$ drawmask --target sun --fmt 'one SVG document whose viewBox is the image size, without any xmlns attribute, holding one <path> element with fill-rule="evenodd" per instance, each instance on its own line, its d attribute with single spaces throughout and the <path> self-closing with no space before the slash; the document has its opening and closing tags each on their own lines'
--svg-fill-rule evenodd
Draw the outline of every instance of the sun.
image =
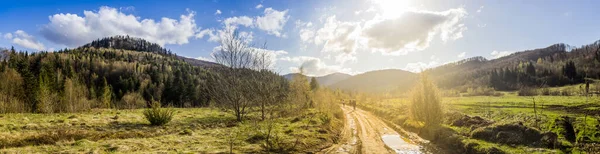
<svg viewBox="0 0 600 154">
<path fill-rule="evenodd" d="M 384 18 L 392 18 L 400 16 L 403 13 L 409 10 L 410 6 L 410 1 L 408 0 L 373 0 L 374 4 L 376 4 L 379 11 Z"/>
</svg>

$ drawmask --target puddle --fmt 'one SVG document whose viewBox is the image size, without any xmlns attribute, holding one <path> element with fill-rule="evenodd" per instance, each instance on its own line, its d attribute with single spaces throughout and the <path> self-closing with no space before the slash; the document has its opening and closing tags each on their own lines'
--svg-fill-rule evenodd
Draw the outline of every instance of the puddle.
<svg viewBox="0 0 600 154">
<path fill-rule="evenodd" d="M 338 148 L 337 152 L 340 153 L 350 153 L 352 150 L 353 152 L 353 147 L 357 146 L 358 139 L 357 136 L 358 131 L 356 127 L 356 125 L 354 121 L 354 118 L 349 118 L 351 117 L 350 113 L 347 113 L 346 116 L 349 117 L 347 120 L 348 123 L 350 128 L 351 128 L 352 138 L 350 141 L 350 142 L 344 144 Z"/>
<path fill-rule="evenodd" d="M 409 143 L 406 139 L 402 138 L 398 135 L 394 135 L 388 134 L 382 136 L 382 139 L 386 146 L 392 149 L 398 154 L 421 154 L 421 147 L 417 145 Z"/>
</svg>

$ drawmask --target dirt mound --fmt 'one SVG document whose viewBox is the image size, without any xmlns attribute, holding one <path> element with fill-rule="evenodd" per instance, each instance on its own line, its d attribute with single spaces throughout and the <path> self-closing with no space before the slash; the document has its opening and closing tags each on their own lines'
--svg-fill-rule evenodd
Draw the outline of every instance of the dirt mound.
<svg viewBox="0 0 600 154">
<path fill-rule="evenodd" d="M 541 142 L 542 135 L 539 130 L 525 126 L 521 124 L 516 123 L 514 124 L 501 124 L 488 126 L 479 128 L 474 130 L 471 134 L 472 138 L 480 139 L 492 142 L 499 143 L 515 145 L 539 145 Z"/>
<path fill-rule="evenodd" d="M 482 118 L 478 116 L 476 116 L 472 117 L 467 115 L 463 115 L 461 118 L 454 120 L 451 124 L 452 126 L 465 127 L 470 127 L 474 126 L 478 128 L 479 127 L 487 126 L 493 123 L 493 122 Z"/>
</svg>

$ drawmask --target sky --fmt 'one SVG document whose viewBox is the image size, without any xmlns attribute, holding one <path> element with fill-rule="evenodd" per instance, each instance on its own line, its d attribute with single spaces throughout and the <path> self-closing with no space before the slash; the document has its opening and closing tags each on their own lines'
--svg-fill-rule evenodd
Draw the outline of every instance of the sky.
<svg viewBox="0 0 600 154">
<path fill-rule="evenodd" d="M 93 1 L 88 0 L 66 1 L 40 1 L 20 0 L 16 1 L 0 1 L 0 47 L 7 48 L 13 46 L 18 50 L 33 52 L 42 51 L 52 51 L 65 48 L 75 48 L 99 38 L 121 35 L 139 37 L 164 46 L 181 56 L 213 61 L 211 53 L 219 48 L 221 38 L 232 31 L 237 31 L 240 37 L 249 44 L 265 44 L 273 64 L 272 69 L 281 74 L 297 72 L 302 68 L 304 73 L 311 76 L 320 76 L 337 72 L 355 74 L 384 69 L 401 69 L 414 72 L 471 57 L 480 56 L 493 59 L 519 51 L 546 47 L 556 43 L 564 43 L 575 46 L 585 45 L 600 39 L 600 11 L 595 7 L 600 6 L 600 1 L 588 0 L 569 1 L 547 0 L 532 0 L 528 1 L 510 0 L 485 1 L 481 0 L 340 0 L 261 0 L 257 1 L 243 0 L 185 0 L 171 1 L 155 0 L 123 1 L 115 0 Z"/>
</svg>

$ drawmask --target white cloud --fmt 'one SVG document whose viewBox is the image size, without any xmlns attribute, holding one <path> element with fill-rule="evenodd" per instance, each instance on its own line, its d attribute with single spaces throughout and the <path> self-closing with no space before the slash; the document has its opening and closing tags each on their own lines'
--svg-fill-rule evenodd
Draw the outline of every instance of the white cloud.
<svg viewBox="0 0 600 154">
<path fill-rule="evenodd" d="M 223 21 L 223 24 L 225 24 L 225 26 L 231 26 L 242 25 L 248 27 L 252 27 L 254 23 L 253 19 L 247 16 L 242 16 L 238 17 L 232 17 L 228 18 Z"/>
<path fill-rule="evenodd" d="M 69 13 L 65 14 L 62 13 L 49 16 L 50 23 L 42 26 L 41 32 L 45 38 L 58 44 L 62 44 L 73 47 L 78 46 L 96 39 L 106 37 L 117 35 L 127 35 L 135 37 L 139 37 L 161 45 L 168 44 L 185 44 L 189 42 L 188 39 L 193 36 L 199 30 L 193 17 L 195 13 L 189 10 L 187 15 L 181 15 L 179 20 L 164 17 L 157 21 L 150 19 L 143 19 L 132 14 L 125 14 L 114 8 L 104 6 L 98 12 L 90 11 L 84 11 L 84 16 Z"/>
<path fill-rule="evenodd" d="M 218 8 L 215 13 L 214 14 L 214 15 L 218 15 L 222 14 L 222 13 Z"/>
<path fill-rule="evenodd" d="M 268 68 L 272 69 L 273 68 L 276 66 L 278 60 L 281 60 L 280 56 L 287 55 L 288 53 L 287 51 L 281 50 L 271 50 L 253 47 L 248 47 L 247 50 L 248 51 L 257 55 L 262 55 L 266 56 L 264 58 L 269 60 L 270 63 L 269 64 Z M 217 47 L 214 47 L 212 52 L 211 55 L 212 59 L 214 59 L 213 55 L 217 52 L 221 51 L 223 47 L 219 46 L 215 46 Z"/>
<path fill-rule="evenodd" d="M 458 54 L 457 57 L 460 58 L 464 58 L 466 56 L 466 52 L 461 52 L 463 53 Z"/>
<path fill-rule="evenodd" d="M 306 75 L 311 76 L 321 76 L 329 74 L 338 72 L 347 73 L 351 73 L 351 69 L 349 68 L 343 68 L 342 66 L 338 65 L 328 65 L 324 62 L 319 59 L 320 58 L 304 56 L 301 56 L 297 57 L 292 57 L 294 58 L 286 57 L 285 57 L 280 60 L 289 61 L 301 65 L 298 67 L 291 67 L 289 68 L 291 72 L 300 72 L 300 68 L 302 68 L 304 72 L 302 72 Z"/>
<path fill-rule="evenodd" d="M 263 5 L 261 4 L 259 4 L 254 7 L 257 9 L 259 9 L 263 7 Z"/>
<path fill-rule="evenodd" d="M 484 6 L 480 6 L 478 10 L 475 12 L 479 13 L 483 10 Z"/>
<path fill-rule="evenodd" d="M 313 31 L 312 26 L 312 22 L 303 22 L 299 20 L 297 20 L 296 23 L 296 28 L 300 29 L 299 31 L 299 35 L 302 42 L 308 43 L 312 43 L 315 35 L 314 29 Z"/>
<path fill-rule="evenodd" d="M 312 38 L 315 36 L 315 32 L 313 30 L 309 29 L 301 29 L 299 33 L 300 35 L 301 40 L 304 42 L 310 43 L 312 42 Z"/>
<path fill-rule="evenodd" d="M 278 37 L 286 37 L 282 33 L 283 28 L 290 16 L 287 14 L 288 10 L 281 11 L 275 10 L 271 8 L 266 8 L 263 16 L 257 16 L 253 18 L 246 16 L 229 17 L 221 22 L 224 24 L 224 29 L 232 27 L 236 29 L 238 25 L 241 25 L 247 27 L 253 28 L 257 28 L 267 32 L 267 34 L 274 35 Z"/>
<path fill-rule="evenodd" d="M 377 18 L 367 22 L 363 31 L 366 43 L 369 48 L 373 48 L 378 51 L 399 54 L 405 54 L 412 51 L 419 51 L 427 48 L 435 35 L 439 34 L 442 40 L 442 41 L 455 40 L 461 38 L 463 33 L 466 29 L 462 21 L 466 16 L 466 12 L 462 7 L 441 12 L 421 11 L 412 11 L 404 12 L 400 17 L 386 19 L 384 18 Z"/>
<path fill-rule="evenodd" d="M 495 51 L 491 52 L 491 55 L 493 59 L 499 58 L 502 57 L 507 56 L 513 53 L 513 51 L 497 51 L 493 50 Z"/>
<path fill-rule="evenodd" d="M 254 37 L 254 33 L 252 32 L 242 31 L 238 31 L 236 26 L 224 26 L 223 28 L 218 30 L 212 29 L 205 29 L 199 32 L 195 35 L 195 38 L 201 39 L 207 36 L 209 42 L 217 42 L 230 36 L 232 32 L 237 32 L 238 37 L 245 42 L 248 43 L 252 41 Z"/>
<path fill-rule="evenodd" d="M 264 11 L 264 16 L 260 16 L 256 17 L 256 26 L 260 29 L 265 31 L 269 34 L 274 35 L 278 37 L 283 36 L 281 33 L 282 30 L 290 16 L 288 15 L 287 14 L 288 10 L 281 11 L 275 10 L 271 8 L 266 8 Z"/>
<path fill-rule="evenodd" d="M 210 39 L 210 37 L 214 37 L 214 29 L 205 29 L 203 30 L 202 30 L 195 35 L 196 38 L 201 39 L 205 36 L 208 36 Z"/>
<path fill-rule="evenodd" d="M 487 24 L 477 24 L 477 27 L 483 28 L 487 26 Z"/>
<path fill-rule="evenodd" d="M 11 39 L 13 43 L 26 48 L 30 49 L 34 49 L 39 51 L 45 49 L 45 47 L 42 43 L 38 41 L 32 36 L 21 30 L 18 30 L 13 33 L 15 34 L 8 33 L 4 35 L 4 38 L 7 39 Z"/>
<path fill-rule="evenodd" d="M 6 39 L 12 39 L 12 37 L 13 37 L 11 33 L 6 33 L 6 35 L 5 33 L 3 37 Z"/>
<path fill-rule="evenodd" d="M 342 22 L 337 20 L 335 16 L 328 17 L 323 27 L 318 30 L 317 31 L 314 37 L 314 43 L 317 45 L 323 44 L 322 52 L 328 52 L 340 54 L 336 58 L 336 62 L 343 63 L 348 60 L 357 59 L 353 56 L 357 53 L 356 52 L 358 45 L 358 38 L 360 34 L 360 27 L 359 23 L 349 22 Z"/>
</svg>

